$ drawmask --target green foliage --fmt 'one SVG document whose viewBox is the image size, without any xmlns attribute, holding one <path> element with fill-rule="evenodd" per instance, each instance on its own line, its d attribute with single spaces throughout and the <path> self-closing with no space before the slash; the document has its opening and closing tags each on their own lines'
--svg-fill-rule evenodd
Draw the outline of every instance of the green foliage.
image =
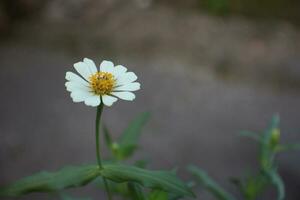
<svg viewBox="0 0 300 200">
<path fill-rule="evenodd" d="M 137 200 L 145 200 L 145 199 L 142 189 L 140 185 L 132 182 L 128 182 L 127 185 L 131 198 Z"/>
<path fill-rule="evenodd" d="M 168 171 L 157 171 L 145 169 L 147 162 L 143 159 L 134 161 L 134 166 L 122 164 L 120 162 L 127 159 L 132 156 L 137 147 L 142 128 L 149 118 L 149 113 L 143 113 L 134 119 L 116 142 L 113 140 L 109 131 L 104 125 L 103 129 L 106 143 L 113 155 L 113 161 L 103 162 L 103 168 L 101 169 L 96 165 L 87 165 L 66 167 L 56 172 L 41 172 L 31 176 L 24 178 L 9 185 L 0 188 L 0 197 L 15 197 L 29 193 L 36 192 L 52 192 L 59 193 L 62 200 L 88 200 L 88 198 L 75 198 L 61 192 L 65 189 L 70 188 L 83 186 L 93 181 L 98 187 L 105 188 L 103 179 L 106 178 L 110 190 L 113 194 L 121 196 L 125 199 L 138 200 L 177 200 L 186 197 L 196 197 L 191 189 L 195 183 L 191 181 L 187 185 L 176 176 L 176 169 Z M 268 128 L 264 131 L 259 133 L 248 131 L 243 131 L 241 135 L 251 138 L 258 143 L 259 149 L 258 164 L 259 162 L 259 169 L 257 173 L 249 174 L 244 177 L 230 180 L 235 184 L 243 196 L 245 200 L 255 200 L 267 189 L 273 185 L 277 190 L 277 200 L 283 200 L 285 196 L 285 190 L 283 181 L 278 172 L 277 168 L 276 157 L 278 153 L 300 149 L 300 144 L 281 144 L 280 139 L 279 118 L 276 114 L 272 119 Z M 191 165 L 187 169 L 195 178 L 195 180 L 211 193 L 217 200 L 235 200 L 236 198 L 224 189 L 211 178 L 206 172 L 199 168 Z"/>
<path fill-rule="evenodd" d="M 61 170 L 57 172 L 41 172 L 31 176 L 22 179 L 12 184 L 7 186 L 0 189 L 0 196 L 18 196 L 29 193 L 34 192 L 52 192 L 68 188 L 83 186 L 92 181 L 101 174 L 97 166 L 93 165 L 84 165 L 82 166 L 74 166 L 66 167 Z"/>
<path fill-rule="evenodd" d="M 203 6 L 206 10 L 212 14 L 219 15 L 224 15 L 228 14 L 230 6 L 230 4 L 229 0 L 203 0 L 205 1 L 201 1 L 201 6 Z"/>
<path fill-rule="evenodd" d="M 107 181 L 111 192 L 116 195 L 121 196 L 126 199 L 129 198 L 130 198 L 131 195 L 129 190 L 128 188 L 128 184 L 125 182 L 121 183 L 118 183 L 108 180 Z M 95 183 L 97 187 L 99 187 L 103 189 L 105 188 L 104 183 L 102 178 L 98 178 L 100 179 L 96 179 Z"/>
<path fill-rule="evenodd" d="M 142 128 L 146 123 L 148 120 L 150 116 L 150 114 L 149 112 L 145 112 L 141 114 L 138 117 L 132 121 L 122 135 L 119 142 L 120 144 L 120 146 L 135 145 L 138 143 L 138 139 L 140 135 Z"/>
<path fill-rule="evenodd" d="M 146 187 L 155 189 L 157 188 L 172 193 L 184 196 L 195 196 L 192 192 L 182 181 L 178 179 L 174 173 L 163 171 L 151 171 L 121 164 L 104 164 L 104 168 L 101 170 L 95 165 L 91 165 L 67 167 L 57 172 L 42 172 L 37 174 L 20 180 L 12 184 L 1 189 L 1 196 L 17 196 L 33 192 L 52 192 L 61 190 L 66 188 L 82 186 L 90 182 L 99 176 L 101 176 L 118 183 L 129 183 L 129 191 L 141 200 L 141 190 L 139 189 L 139 185 Z M 138 185 L 132 183 L 134 183 L 140 184 Z"/>
<path fill-rule="evenodd" d="M 200 9 L 205 11 L 211 14 L 219 16 L 232 16 L 240 15 L 249 17 L 257 19 L 273 19 L 271 20 L 278 19 L 286 20 L 299 25 L 299 21 L 300 17 L 299 10 L 300 2 L 296 0 L 197 0 Z M 287 78 L 286 77 L 285 82 L 292 81 Z M 295 85 L 295 81 L 293 79 L 292 83 Z"/>
<path fill-rule="evenodd" d="M 197 179 L 197 181 L 201 184 L 208 190 L 217 198 L 215 199 L 224 200 L 233 200 L 235 199 L 232 195 L 227 192 L 216 183 L 213 179 L 209 177 L 207 173 L 201 169 L 195 166 L 189 166 L 188 169 Z"/>
<path fill-rule="evenodd" d="M 300 144 L 288 144 L 284 145 L 278 144 L 274 149 L 275 152 L 277 153 L 293 150 L 300 150 Z"/>
<path fill-rule="evenodd" d="M 141 168 L 146 168 L 146 167 L 148 163 L 148 161 L 144 160 L 137 160 L 134 162 L 134 166 Z"/>
<path fill-rule="evenodd" d="M 277 200 L 283 200 L 285 196 L 284 184 L 278 172 L 277 168 L 276 157 L 277 153 L 284 152 L 290 150 L 295 150 L 300 149 L 300 144 L 281 144 L 280 142 L 279 115 L 274 115 L 270 123 L 268 128 L 262 133 L 258 133 L 250 131 L 245 131 L 241 132 L 241 135 L 252 139 L 258 143 L 260 151 L 259 152 L 259 169 L 258 173 L 254 174 L 250 174 L 243 178 L 235 178 L 230 180 L 234 183 L 242 194 L 245 200 L 254 200 L 258 198 L 262 194 L 263 194 L 268 187 L 273 185 L 277 190 Z M 198 182 L 213 194 L 217 199 L 222 200 L 231 200 L 235 198 L 232 195 L 228 193 L 222 188 L 214 181 L 202 170 L 194 166 L 190 166 L 189 171 L 197 178 Z"/>
<path fill-rule="evenodd" d="M 273 185 L 275 185 L 276 188 L 278 192 L 278 200 L 283 200 L 285 196 L 285 193 L 284 184 L 280 176 L 277 171 L 278 170 L 271 170 L 266 173 L 269 175 L 270 181 Z"/>
<path fill-rule="evenodd" d="M 90 198 L 76 198 L 69 195 L 65 193 L 64 193 L 60 195 L 61 199 L 62 200 L 93 200 Z"/>
<path fill-rule="evenodd" d="M 277 200 L 283 200 L 285 195 L 284 185 L 280 176 L 277 171 L 276 154 L 279 152 L 291 149 L 296 149 L 300 146 L 298 144 L 294 145 L 284 145 L 280 144 L 280 135 L 279 122 L 280 120 L 278 115 L 274 115 L 271 121 L 269 126 L 263 134 L 259 134 L 253 133 L 252 136 L 255 135 L 256 139 L 259 143 L 260 150 L 259 155 L 260 171 L 256 176 L 252 175 L 247 178 L 241 190 L 244 195 L 245 199 L 251 200 L 257 198 L 268 186 L 273 185 L 275 186 L 278 192 Z"/>
<path fill-rule="evenodd" d="M 165 191 L 159 190 L 153 190 L 153 192 L 152 190 L 148 196 L 147 200 L 168 200 L 168 195 Z"/>
<path fill-rule="evenodd" d="M 105 139 L 107 145 L 110 149 L 113 154 L 114 158 L 118 160 L 124 160 L 130 157 L 134 152 L 138 146 L 138 140 L 142 132 L 142 129 L 148 120 L 150 116 L 150 113 L 146 112 L 144 112 L 132 121 L 122 134 L 118 141 L 114 142 L 112 140 L 111 135 L 107 128 L 104 125 L 104 129 Z"/>
<path fill-rule="evenodd" d="M 268 170 L 273 167 L 272 166 L 274 163 L 275 154 L 274 150 L 278 144 L 279 142 L 279 136 L 278 134 L 279 130 L 278 125 L 279 127 L 279 116 L 275 115 L 272 119 L 270 124 L 266 131 L 261 135 L 261 139 L 262 143 L 260 145 L 260 156 L 259 154 L 260 160 L 259 159 L 261 167 L 264 170 Z"/>
<path fill-rule="evenodd" d="M 150 188 L 156 189 L 158 188 L 167 192 L 173 193 L 178 195 L 194 197 L 193 192 L 179 179 L 178 179 L 174 173 L 165 171 L 152 171 L 136 167 L 119 164 L 107 164 L 101 172 L 102 176 L 115 182 L 135 182 L 140 184 L 145 187 Z"/>
<path fill-rule="evenodd" d="M 258 196 L 262 194 L 268 185 L 268 179 L 265 174 L 261 173 L 257 174 L 259 175 L 250 175 L 245 178 L 245 180 L 241 181 L 240 188 L 240 190 L 243 195 L 245 199 L 249 200 L 253 200 L 257 198 Z"/>
</svg>

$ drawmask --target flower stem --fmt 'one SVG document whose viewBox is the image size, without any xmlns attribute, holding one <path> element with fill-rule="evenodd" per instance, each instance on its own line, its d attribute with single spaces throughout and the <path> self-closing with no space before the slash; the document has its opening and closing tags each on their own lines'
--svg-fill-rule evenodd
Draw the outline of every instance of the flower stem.
<svg viewBox="0 0 300 200">
<path fill-rule="evenodd" d="M 104 169 L 103 168 L 102 161 L 101 162 L 100 145 L 100 141 L 99 137 L 100 133 L 100 124 L 101 116 L 103 109 L 103 103 L 102 103 L 97 107 L 96 122 L 96 150 L 97 162 L 100 170 Z M 105 187 L 106 192 L 109 200 L 112 200 L 112 195 L 109 188 L 107 180 L 103 176 L 103 179 Z"/>
</svg>

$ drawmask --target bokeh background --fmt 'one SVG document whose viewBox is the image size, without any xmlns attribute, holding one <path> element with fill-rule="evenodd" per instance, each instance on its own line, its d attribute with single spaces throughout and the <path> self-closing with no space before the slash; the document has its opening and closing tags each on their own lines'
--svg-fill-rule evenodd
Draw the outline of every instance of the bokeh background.
<svg viewBox="0 0 300 200">
<path fill-rule="evenodd" d="M 195 164 L 203 168 L 223 186 L 232 193 L 237 193 L 233 186 L 228 182 L 228 178 L 243 175 L 245 171 L 257 167 L 257 147 L 253 141 L 238 136 L 239 130 L 263 130 L 274 113 L 280 113 L 283 143 L 300 141 L 300 11 L 300 1 L 294 0 L 121 0 L 0 0 L 0 180 L 2 185 L 43 169 L 55 170 L 64 165 L 88 163 L 95 161 L 94 128 L 95 109 L 72 102 L 64 86 L 65 71 L 74 71 L 71 65 L 85 57 L 93 58 L 98 64 L 104 59 L 112 60 L 117 64 L 123 64 L 136 73 L 142 86 L 134 102 L 119 101 L 112 108 L 105 108 L 103 119 L 113 133 L 114 137 L 118 137 L 131 119 L 143 111 L 150 111 L 152 116 L 144 131 L 141 141 L 141 148 L 136 158 L 146 157 L 152 169 L 168 169 L 179 167 L 180 177 L 187 179 L 188 175 L 184 171 L 187 164 Z M 279 168 L 286 186 L 287 200 L 300 200 L 300 152 L 290 152 L 279 157 Z M 91 186 L 85 188 L 71 191 L 75 195 L 98 198 L 102 193 Z M 198 199 L 209 200 L 213 199 L 206 191 L 198 191 Z M 33 194 L 19 199 L 49 199 L 46 195 Z M 275 199 L 276 191 L 270 190 L 263 199 Z"/>
</svg>

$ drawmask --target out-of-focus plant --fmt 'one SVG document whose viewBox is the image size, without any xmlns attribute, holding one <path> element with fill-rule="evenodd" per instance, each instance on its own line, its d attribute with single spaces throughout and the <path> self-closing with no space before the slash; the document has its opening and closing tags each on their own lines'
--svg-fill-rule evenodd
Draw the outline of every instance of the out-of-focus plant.
<svg viewBox="0 0 300 200">
<path fill-rule="evenodd" d="M 125 130 L 121 136 L 117 141 L 113 141 L 112 137 L 110 132 L 106 126 L 103 126 L 103 130 L 105 137 L 105 142 L 111 151 L 114 160 L 122 161 L 131 157 L 137 148 L 138 146 L 138 141 L 139 137 L 142 132 L 141 130 L 149 118 L 150 117 L 150 113 L 146 112 L 145 113 L 141 113 L 135 120 L 133 120 Z"/>
<path fill-rule="evenodd" d="M 300 16 L 298 10 L 300 3 L 299 1 L 274 0 L 273 0 L 197 0 L 200 9 L 210 14 L 220 16 L 228 16 L 233 15 L 235 16 L 240 15 L 254 18 L 255 19 L 264 19 L 262 20 L 271 19 L 284 19 L 289 21 L 293 23 L 299 24 L 299 20 Z"/>
<path fill-rule="evenodd" d="M 281 177 L 278 172 L 278 166 L 276 161 L 276 157 L 278 153 L 284 152 L 290 150 L 295 150 L 300 149 L 300 144 L 280 144 L 279 115 L 274 115 L 269 126 L 266 130 L 261 133 L 246 131 L 241 132 L 241 135 L 248 137 L 255 140 L 259 145 L 260 150 L 258 159 L 259 163 L 259 171 L 253 174 L 249 174 L 243 178 L 232 178 L 231 182 L 235 184 L 241 193 L 245 200 L 255 200 L 266 191 L 268 187 L 272 186 L 276 187 L 277 191 L 277 200 L 283 200 L 285 196 L 285 191 L 284 184 Z M 216 199 L 223 200 L 233 200 L 236 198 L 234 196 L 226 191 L 220 186 L 210 177 L 209 177 L 205 171 L 195 166 L 189 166 L 188 169 L 194 176 L 201 185 L 208 190 L 214 195 Z"/>
<path fill-rule="evenodd" d="M 205 0 L 203 1 L 199 1 L 202 7 L 210 13 L 216 15 L 224 15 L 228 14 L 230 6 L 230 1 L 228 0 Z"/>
</svg>

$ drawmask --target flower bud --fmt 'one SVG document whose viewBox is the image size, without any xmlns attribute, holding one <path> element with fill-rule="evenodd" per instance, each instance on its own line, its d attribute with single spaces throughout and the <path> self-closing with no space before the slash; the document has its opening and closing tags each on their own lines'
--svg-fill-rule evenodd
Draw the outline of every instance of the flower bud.
<svg viewBox="0 0 300 200">
<path fill-rule="evenodd" d="M 279 144 L 280 136 L 280 129 L 276 128 L 275 128 L 270 131 L 272 131 L 271 134 L 270 144 L 272 148 L 274 148 Z"/>
</svg>

